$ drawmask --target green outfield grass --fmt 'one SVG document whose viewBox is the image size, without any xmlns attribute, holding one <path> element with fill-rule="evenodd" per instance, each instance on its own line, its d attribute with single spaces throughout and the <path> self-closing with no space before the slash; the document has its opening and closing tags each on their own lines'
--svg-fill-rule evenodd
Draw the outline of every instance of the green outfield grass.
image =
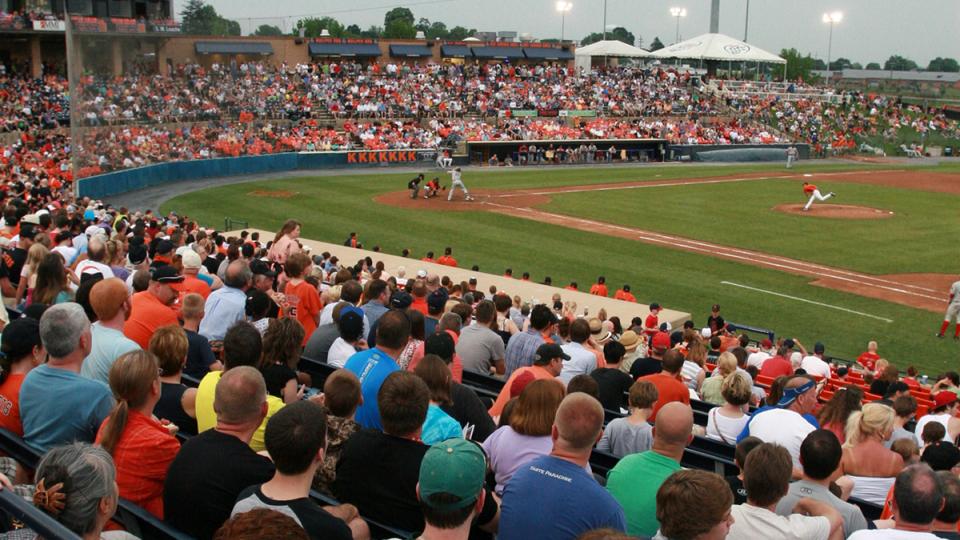
<svg viewBox="0 0 960 540">
<path fill-rule="evenodd" d="M 371 199 L 381 193 L 403 189 L 409 173 L 268 180 L 219 187 L 175 197 L 162 206 L 163 211 L 175 210 L 209 225 L 222 226 L 225 216 L 249 221 L 251 227 L 275 231 L 290 216 L 303 221 L 303 237 L 341 243 L 350 231 L 357 231 L 366 248 L 376 245 L 393 254 L 407 247 L 417 255 L 451 245 L 462 266 L 479 265 L 482 271 L 498 274 L 510 266 L 517 275 L 527 270 L 537 282 L 549 275 L 558 286 L 576 280 L 585 290 L 599 274 L 605 275 L 612 286 L 630 282 L 638 298 L 692 313 L 698 324 L 704 324 L 710 305 L 719 302 L 728 321 L 771 327 L 780 334 L 794 336 L 810 346 L 817 338 L 827 343 L 828 353 L 848 358 L 858 355 L 869 339 L 879 339 L 882 353 L 902 368 L 912 363 L 930 374 L 954 366 L 960 344 L 932 338 L 941 318 L 937 314 L 810 285 L 807 278 L 617 238 L 483 212 L 419 212 L 374 204 Z M 830 264 L 877 272 L 954 271 L 944 237 L 958 218 L 947 216 L 947 208 L 957 202 L 954 197 L 844 184 L 842 202 L 890 208 L 899 214 L 894 219 L 861 223 L 824 220 L 808 223 L 770 212 L 779 196 L 798 201 L 798 189 L 785 181 L 770 181 L 674 188 L 655 188 L 566 195 L 554 199 L 548 209 L 649 228 L 812 260 L 830 260 Z M 518 188 L 729 175 L 762 171 L 782 175 L 782 167 L 764 165 L 707 168 L 676 166 L 620 169 L 596 168 L 467 172 L 464 179 L 470 188 Z M 860 315 L 725 285 L 725 280 L 894 320 L 889 323 Z M 253 190 L 285 190 L 298 193 L 290 200 L 250 197 Z M 872 167 L 851 165 L 819 166 L 807 163 L 798 170 L 812 172 Z M 884 251 L 866 262 L 856 255 L 865 244 Z M 935 214 L 952 220 L 939 223 L 928 214 Z M 947 253 L 941 262 L 927 251 Z M 739 195 L 724 194 L 729 188 Z"/>
<path fill-rule="evenodd" d="M 582 217 L 594 217 L 617 224 L 710 241 L 875 274 L 925 272 L 948 273 L 957 272 L 956 246 L 944 240 L 943 232 L 960 229 L 960 196 L 831 181 L 830 177 L 809 179 L 824 192 L 835 191 L 838 197 L 828 202 L 871 207 L 894 212 L 893 217 L 875 220 L 823 220 L 771 211 L 774 206 L 786 203 L 806 203 L 799 180 L 770 180 L 720 184 L 675 186 L 555 195 L 543 208 L 552 212 Z"/>
</svg>

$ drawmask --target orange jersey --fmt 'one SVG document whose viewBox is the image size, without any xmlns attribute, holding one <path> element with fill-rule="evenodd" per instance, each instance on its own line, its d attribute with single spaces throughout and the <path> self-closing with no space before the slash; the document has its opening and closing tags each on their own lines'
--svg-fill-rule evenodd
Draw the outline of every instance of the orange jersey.
<svg viewBox="0 0 960 540">
<path fill-rule="evenodd" d="M 804 186 L 803 191 L 806 195 L 810 195 L 815 191 L 817 190 L 817 186 L 816 186 L 812 184 L 808 184 Z"/>
</svg>

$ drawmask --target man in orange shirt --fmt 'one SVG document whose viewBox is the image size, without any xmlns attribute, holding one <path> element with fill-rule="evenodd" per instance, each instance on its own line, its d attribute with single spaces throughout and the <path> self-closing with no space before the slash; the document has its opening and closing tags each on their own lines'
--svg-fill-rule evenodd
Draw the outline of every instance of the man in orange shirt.
<svg viewBox="0 0 960 540">
<path fill-rule="evenodd" d="M 173 267 L 166 265 L 153 269 L 149 286 L 147 290 L 134 294 L 131 298 L 131 313 L 124 325 L 124 335 L 139 345 L 144 349 L 148 348 L 150 339 L 157 328 L 178 323 L 177 313 L 172 306 L 178 298 L 178 293 L 174 288 L 175 284 L 181 283 L 184 279 Z"/>
<path fill-rule="evenodd" d="M 682 381 L 680 374 L 684 363 L 684 359 L 680 352 L 672 349 L 665 353 L 662 360 L 663 372 L 642 377 L 637 380 L 652 382 L 657 389 L 659 396 L 649 420 L 654 422 L 658 410 L 668 403 L 676 401 L 689 405 L 690 401 L 689 389 Z"/>
<path fill-rule="evenodd" d="M 636 302 L 636 297 L 630 293 L 631 289 L 629 284 L 625 284 L 622 289 L 615 291 L 614 299 L 619 300 L 630 302 Z"/>
<path fill-rule="evenodd" d="M 592 285 L 589 291 L 591 295 L 601 296 L 605 297 L 608 296 L 608 292 L 607 288 L 605 284 L 605 276 L 599 276 L 596 284 Z"/>
<path fill-rule="evenodd" d="M 510 388 L 513 383 L 521 374 L 530 373 L 536 380 L 543 379 L 555 379 L 561 373 L 564 360 L 569 360 L 570 356 L 565 353 L 560 346 L 554 343 L 545 343 L 537 347 L 532 366 L 515 369 L 507 380 L 493 405 L 488 412 L 493 417 L 499 417 L 510 398 Z M 558 385 L 562 383 L 558 379 Z"/>
<path fill-rule="evenodd" d="M 174 288 L 178 290 L 181 297 L 191 293 L 201 294 L 205 301 L 211 291 L 211 287 L 204 281 L 197 277 L 200 268 L 202 264 L 200 257 L 194 250 L 187 248 L 183 253 L 181 257 L 183 272 L 183 281 Z"/>
<path fill-rule="evenodd" d="M 437 261 L 437 263 L 442 265 L 454 267 L 458 266 L 457 260 L 452 256 L 452 247 L 446 247 L 444 251 L 444 255 L 440 257 Z"/>
</svg>

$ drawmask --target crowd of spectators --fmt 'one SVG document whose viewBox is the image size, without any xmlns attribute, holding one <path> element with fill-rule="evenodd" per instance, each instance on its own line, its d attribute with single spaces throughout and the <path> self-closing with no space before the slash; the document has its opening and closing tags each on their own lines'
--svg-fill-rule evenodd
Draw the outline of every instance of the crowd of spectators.
<svg viewBox="0 0 960 540">
<path fill-rule="evenodd" d="M 929 384 L 910 367 L 902 377 L 872 342 L 854 366 L 833 362 L 820 342 L 809 350 L 797 339 L 754 341 L 731 332 L 717 304 L 699 327 L 691 321 L 676 329 L 660 321 L 658 304 L 628 323 L 604 315 L 580 316 L 558 289 L 550 304 L 530 304 L 472 280 L 460 283 L 424 270 L 411 277 L 364 256 L 351 265 L 325 253 L 311 257 L 300 241 L 300 224 L 290 219 L 273 238 L 228 237 L 172 213 L 164 217 L 80 200 L 50 209 L 11 196 L 0 234 L 7 247 L 0 268 L 2 294 L 26 289 L 22 317 L 5 322 L 1 341 L 0 426 L 20 436 L 32 451 L 45 454 L 33 478 L 0 459 L 0 466 L 43 511 L 84 536 L 108 529 L 119 496 L 197 538 L 222 538 L 274 524 L 315 537 L 369 538 L 369 521 L 432 538 L 439 530 L 458 538 L 799 538 L 955 538 L 960 514 L 960 421 L 957 417 L 960 376 L 949 371 Z M 702 436 L 735 452 L 740 474 L 726 478 L 681 467 L 688 446 Z M 597 452 L 609 454 L 615 463 L 604 478 L 592 473 Z M 865 519 L 862 506 L 846 500 L 869 501 L 884 509 L 883 519 Z M 500 378 L 501 390 L 494 400 L 476 384 Z M 446 248 L 442 264 L 460 264 Z M 268 510 L 295 517 L 290 526 Z M 590 291 L 607 297 L 601 279 Z"/>
<path fill-rule="evenodd" d="M 80 141 L 70 141 L 70 102 L 67 81 L 50 69 L 40 79 L 0 71 L 0 132 L 10 133 L 0 145 L 0 172 L 21 182 L 72 181 L 70 157 L 75 157 L 79 177 L 170 161 L 253 155 L 292 151 L 379 150 L 450 148 L 462 141 L 545 141 L 662 138 L 673 144 L 767 144 L 800 141 L 812 144 L 815 156 L 850 152 L 866 137 L 895 141 L 899 129 L 958 137 L 958 124 L 936 110 L 926 111 L 890 97 L 854 92 L 788 99 L 782 93 L 715 93 L 697 77 L 665 67 L 615 69 L 578 74 L 567 68 L 549 65 L 509 66 L 329 63 L 291 66 L 254 63 L 177 66 L 169 76 L 134 67 L 123 77 L 82 76 L 74 105 L 85 130 Z M 512 112 L 525 109 L 543 111 L 590 111 L 595 117 L 547 118 L 513 118 Z M 565 147 L 563 157 L 570 151 L 585 156 L 590 148 Z M 558 159 L 535 162 L 587 161 Z"/>
</svg>

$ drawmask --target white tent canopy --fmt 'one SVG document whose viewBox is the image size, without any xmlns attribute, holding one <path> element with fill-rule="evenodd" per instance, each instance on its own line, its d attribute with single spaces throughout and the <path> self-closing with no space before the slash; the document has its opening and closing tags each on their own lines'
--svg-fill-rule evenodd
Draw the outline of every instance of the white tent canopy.
<svg viewBox="0 0 960 540">
<path fill-rule="evenodd" d="M 633 57 L 640 58 L 649 57 L 650 53 L 644 49 L 638 48 L 617 40 L 602 40 L 583 47 L 578 48 L 574 51 L 576 56 L 602 57 L 606 56 L 611 57 Z"/>
<path fill-rule="evenodd" d="M 653 52 L 650 56 L 654 58 L 674 58 L 742 62 L 753 62 L 785 64 L 785 60 L 773 54 L 728 36 L 721 34 L 708 33 L 696 37 Z"/>
</svg>

